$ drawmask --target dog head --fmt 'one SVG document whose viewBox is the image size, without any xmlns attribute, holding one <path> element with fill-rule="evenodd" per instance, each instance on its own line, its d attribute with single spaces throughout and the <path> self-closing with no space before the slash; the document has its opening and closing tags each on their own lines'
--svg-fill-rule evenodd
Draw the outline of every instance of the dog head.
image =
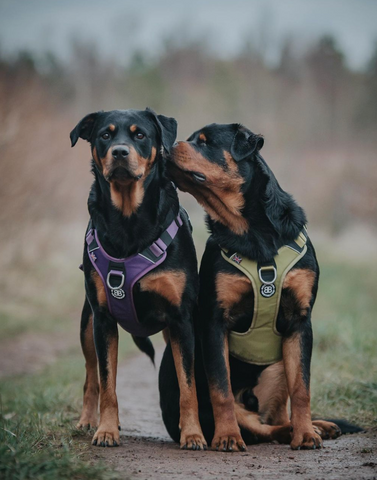
<svg viewBox="0 0 377 480">
<path fill-rule="evenodd" d="M 213 219 L 228 226 L 234 233 L 243 234 L 248 228 L 247 222 L 242 213 L 245 202 L 244 194 L 246 186 L 250 183 L 255 166 L 253 165 L 256 155 L 262 147 L 264 142 L 263 137 L 255 134 L 246 128 L 238 124 L 211 124 L 195 132 L 184 142 L 178 142 L 172 149 L 168 166 L 169 173 L 179 188 L 192 194 L 205 209 Z"/>
<path fill-rule="evenodd" d="M 80 137 L 90 143 L 94 162 L 98 170 L 109 183 L 124 186 L 140 181 L 146 178 L 157 160 L 163 152 L 169 152 L 175 140 L 177 131 L 177 123 L 175 119 L 156 114 L 150 109 L 143 110 L 115 110 L 107 112 L 102 111 L 86 115 L 72 131 L 70 135 L 72 148 Z"/>
</svg>

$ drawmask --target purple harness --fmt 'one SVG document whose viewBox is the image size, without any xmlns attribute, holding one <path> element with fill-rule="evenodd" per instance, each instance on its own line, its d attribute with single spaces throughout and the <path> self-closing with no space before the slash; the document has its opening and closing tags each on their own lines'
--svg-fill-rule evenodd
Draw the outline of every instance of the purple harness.
<svg viewBox="0 0 377 480">
<path fill-rule="evenodd" d="M 159 332 L 164 328 L 165 324 L 158 324 L 154 327 L 146 327 L 139 323 L 133 299 L 133 286 L 139 279 L 159 265 L 166 259 L 168 246 L 171 244 L 183 222 L 179 214 L 169 226 L 153 244 L 141 252 L 124 259 L 116 259 L 106 253 L 99 241 L 96 229 L 90 228 L 86 235 L 87 251 L 92 264 L 102 280 L 105 289 L 109 311 L 114 316 L 121 327 L 131 334 L 140 337 L 146 337 Z"/>
</svg>

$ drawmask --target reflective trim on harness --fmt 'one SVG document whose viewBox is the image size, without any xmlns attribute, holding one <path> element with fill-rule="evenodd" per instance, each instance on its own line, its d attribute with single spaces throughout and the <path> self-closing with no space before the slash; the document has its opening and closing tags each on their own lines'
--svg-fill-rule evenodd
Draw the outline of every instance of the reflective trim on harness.
<svg viewBox="0 0 377 480">
<path fill-rule="evenodd" d="M 229 351 L 235 357 L 245 362 L 258 365 L 269 365 L 282 359 L 282 338 L 276 328 L 276 322 L 280 303 L 282 287 L 286 275 L 292 268 L 305 254 L 307 250 L 307 235 L 305 227 L 296 240 L 280 248 L 277 255 L 272 260 L 261 265 L 234 252 L 231 256 L 227 250 L 221 248 L 221 255 L 226 261 L 245 274 L 252 284 L 254 295 L 254 309 L 252 322 L 248 331 L 242 333 L 233 331 L 229 332 Z"/>
<path fill-rule="evenodd" d="M 114 258 L 107 254 L 100 243 L 96 229 L 91 227 L 86 235 L 87 251 L 90 261 L 102 280 L 105 290 L 108 308 L 121 327 L 133 335 L 143 337 L 152 335 L 162 330 L 167 325 L 157 322 L 151 326 L 142 325 L 138 320 L 133 297 L 133 288 L 136 282 L 159 265 L 166 259 L 168 247 L 173 241 L 183 223 L 179 214 L 156 241 L 151 245 L 139 253 L 123 259 Z"/>
</svg>

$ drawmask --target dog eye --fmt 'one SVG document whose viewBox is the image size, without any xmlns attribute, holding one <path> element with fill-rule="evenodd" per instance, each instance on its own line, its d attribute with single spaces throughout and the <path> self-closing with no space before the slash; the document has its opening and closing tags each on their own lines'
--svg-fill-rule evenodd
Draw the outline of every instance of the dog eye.
<svg viewBox="0 0 377 480">
<path fill-rule="evenodd" d="M 106 132 L 107 133 L 105 133 L 101 135 L 102 139 L 106 140 L 110 138 L 110 134 Z"/>
<path fill-rule="evenodd" d="M 139 133 L 136 134 L 136 138 L 140 140 L 143 139 L 144 139 L 145 135 L 144 134 L 139 132 Z"/>
</svg>

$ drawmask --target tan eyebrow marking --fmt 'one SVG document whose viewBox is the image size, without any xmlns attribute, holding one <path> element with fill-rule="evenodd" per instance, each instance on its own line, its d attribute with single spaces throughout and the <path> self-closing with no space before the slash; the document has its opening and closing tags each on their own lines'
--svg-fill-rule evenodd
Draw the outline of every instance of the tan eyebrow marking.
<svg viewBox="0 0 377 480">
<path fill-rule="evenodd" d="M 113 132 L 113 130 L 114 132 L 116 127 L 114 126 L 116 125 L 110 124 L 108 128 L 109 130 Z"/>
<path fill-rule="evenodd" d="M 131 125 L 130 130 L 132 133 L 135 133 L 137 129 L 138 128 L 136 124 L 132 124 L 134 125 Z"/>
<path fill-rule="evenodd" d="M 207 140 L 206 135 L 205 137 L 204 133 L 202 133 L 199 135 L 199 139 L 203 141 L 204 142 L 208 141 Z"/>
</svg>

